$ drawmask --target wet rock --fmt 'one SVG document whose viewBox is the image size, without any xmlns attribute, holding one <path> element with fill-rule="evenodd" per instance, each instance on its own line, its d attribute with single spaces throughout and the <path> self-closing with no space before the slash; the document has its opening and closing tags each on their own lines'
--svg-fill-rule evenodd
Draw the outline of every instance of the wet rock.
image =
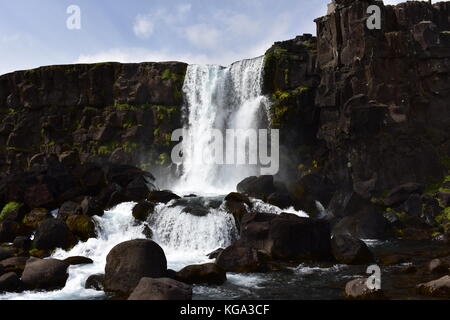
<svg viewBox="0 0 450 320">
<path fill-rule="evenodd" d="M 353 213 L 353 215 L 344 217 L 333 227 L 332 231 L 333 235 L 348 234 L 359 239 L 388 239 L 393 237 L 394 233 L 392 228 L 387 219 L 383 216 L 381 208 L 372 204 L 358 211 Z"/>
<path fill-rule="evenodd" d="M 64 259 L 63 261 L 70 265 L 78 265 L 93 264 L 93 260 L 89 258 L 81 256 L 75 256 Z"/>
<path fill-rule="evenodd" d="M 132 214 L 135 219 L 139 221 L 146 221 L 150 214 L 154 212 L 155 207 L 154 203 L 153 203 L 146 201 L 142 201 L 135 205 L 132 210 Z"/>
<path fill-rule="evenodd" d="M 86 289 L 90 289 L 98 291 L 103 291 L 104 289 L 104 281 L 105 275 L 103 274 L 95 274 L 89 276 L 86 281 L 85 286 Z"/>
<path fill-rule="evenodd" d="M 139 240 L 141 239 L 124 242 L 114 247 L 109 253 L 106 260 L 105 275 L 105 290 L 109 292 L 114 292 L 124 294 L 129 294 L 136 286 L 141 278 L 146 277 L 151 277 L 156 278 L 164 276 L 167 270 L 167 262 L 164 252 L 160 246 L 151 240 Z"/>
<path fill-rule="evenodd" d="M 285 209 L 291 207 L 295 205 L 294 201 L 289 194 L 286 193 L 277 192 L 270 194 L 267 198 L 267 202 L 282 209 Z"/>
<path fill-rule="evenodd" d="M 450 257 L 446 257 L 444 258 L 438 258 L 434 259 L 427 264 L 427 271 L 434 274 L 445 274 L 450 272 Z"/>
<path fill-rule="evenodd" d="M 416 287 L 418 292 L 421 294 L 428 296 L 436 297 L 449 298 L 450 296 L 450 276 L 448 275 L 447 275 L 443 277 L 429 282 L 420 284 Z"/>
<path fill-rule="evenodd" d="M 181 197 L 169 191 L 165 190 L 166 191 L 153 191 L 148 195 L 147 200 L 154 203 L 162 203 L 166 204 L 172 200 L 177 199 L 181 199 Z"/>
<path fill-rule="evenodd" d="M 30 228 L 35 229 L 38 225 L 41 222 L 49 218 L 51 218 L 51 214 L 46 209 L 42 208 L 32 209 L 28 214 L 27 213 L 23 221 L 24 225 Z"/>
<path fill-rule="evenodd" d="M 17 250 L 15 247 L 7 246 L 1 246 L 0 249 L 0 261 L 13 257 L 17 252 Z"/>
<path fill-rule="evenodd" d="M 191 265 L 184 268 L 177 273 L 177 280 L 185 283 L 192 284 L 208 284 L 219 285 L 223 284 L 226 280 L 226 274 L 225 270 L 218 265 L 214 263 L 206 263 L 208 264 L 195 265 Z"/>
<path fill-rule="evenodd" d="M 145 200 L 153 189 L 153 185 L 149 185 L 144 177 L 140 176 L 132 180 L 126 187 L 125 192 L 125 196 L 132 201 L 136 202 Z"/>
<path fill-rule="evenodd" d="M 96 229 L 94 221 L 89 216 L 85 215 L 70 215 L 66 220 L 66 224 L 71 233 L 82 241 L 86 241 L 91 238 L 96 238 L 97 234 L 96 233 Z"/>
<path fill-rule="evenodd" d="M 26 263 L 28 259 L 27 257 L 12 257 L 7 259 L 0 261 L 0 265 L 2 265 L 4 270 L 4 272 L 14 272 L 20 276 L 22 273 L 25 267 Z"/>
<path fill-rule="evenodd" d="M 249 177 L 241 181 L 237 186 L 237 191 L 240 193 L 246 194 L 247 196 L 256 198 L 266 200 L 268 196 L 276 191 L 274 183 L 273 176 L 269 176 L 265 176 L 256 177 L 256 176 Z"/>
<path fill-rule="evenodd" d="M 268 214 L 250 213 L 245 216 L 242 224 L 241 237 L 241 243 L 246 246 L 267 252 L 273 259 L 290 260 L 332 260 L 332 256 L 330 242 L 331 237 L 329 224 L 325 221 L 321 221 L 307 218 L 301 218 L 295 215 L 285 213 L 278 215 Z"/>
<path fill-rule="evenodd" d="M 371 251 L 363 241 L 347 235 L 336 235 L 331 239 L 331 244 L 333 255 L 339 263 L 346 264 L 366 264 L 370 263 L 374 261 L 374 257 Z"/>
<path fill-rule="evenodd" d="M 86 289 L 90 289 L 99 291 L 103 291 L 104 288 L 103 283 L 105 280 L 105 275 L 100 273 L 91 275 L 88 277 L 84 286 Z"/>
<path fill-rule="evenodd" d="M 81 213 L 84 215 L 91 216 L 89 217 L 96 216 L 103 216 L 105 208 L 104 207 L 100 201 L 93 197 L 85 197 L 81 203 Z"/>
<path fill-rule="evenodd" d="M 209 259 L 216 259 L 220 253 L 224 250 L 223 248 L 219 248 L 210 253 L 206 255 Z"/>
<path fill-rule="evenodd" d="M 74 239 L 72 234 L 64 221 L 58 219 L 50 218 L 39 223 L 33 240 L 33 244 L 36 249 L 43 250 L 52 250 L 58 248 L 68 249 L 72 245 L 74 244 Z"/>
<path fill-rule="evenodd" d="M 418 194 L 422 194 L 424 188 L 421 184 L 417 183 L 407 183 L 399 186 L 391 190 L 386 197 L 384 201 L 384 204 L 389 207 L 394 206 L 400 204 L 408 199 L 411 195 L 415 193 Z"/>
<path fill-rule="evenodd" d="M 153 237 L 153 233 L 152 229 L 147 225 L 149 224 L 145 224 L 144 227 L 143 234 L 146 238 L 147 239 L 152 239 Z"/>
<path fill-rule="evenodd" d="M 188 285 L 169 278 L 164 278 L 154 279 L 145 277 L 140 280 L 138 284 L 129 297 L 128 300 L 192 300 L 192 287 Z"/>
<path fill-rule="evenodd" d="M 346 298 L 350 299 L 363 300 L 376 300 L 385 299 L 384 293 L 380 290 L 374 289 L 369 289 L 366 283 L 368 279 L 366 278 L 358 278 L 360 279 L 355 279 L 347 283 L 345 287 L 345 294 Z"/>
<path fill-rule="evenodd" d="M 13 242 L 13 246 L 18 249 L 26 251 L 30 250 L 32 245 L 32 241 L 29 237 L 25 236 L 19 236 L 15 238 Z"/>
<path fill-rule="evenodd" d="M 245 195 L 240 193 L 234 192 L 230 193 L 223 199 L 226 201 L 237 202 L 244 203 L 250 207 L 252 207 L 252 203 L 249 198 Z"/>
<path fill-rule="evenodd" d="M 82 213 L 82 209 L 80 205 L 76 202 L 71 201 L 67 201 L 63 203 L 59 209 L 58 214 L 58 215 L 64 219 L 65 219 L 70 215 L 77 215 Z"/>
<path fill-rule="evenodd" d="M 7 221 L 7 220 L 21 223 L 23 219 L 27 212 L 29 212 L 29 208 L 25 205 L 20 203 L 12 202 L 4 206 L 1 212 L 1 216 L 0 221 Z"/>
<path fill-rule="evenodd" d="M 22 290 L 22 283 L 19 278 L 17 274 L 13 272 L 9 272 L 0 276 L 0 293 L 5 292 L 21 292 Z"/>
<path fill-rule="evenodd" d="M 262 272 L 267 271 L 266 255 L 253 248 L 243 246 L 238 242 L 237 242 L 223 250 L 216 258 L 216 264 L 223 268 L 227 272 L 243 273 L 256 272 Z"/>
<path fill-rule="evenodd" d="M 20 226 L 17 222 L 7 220 L 5 221 L 0 222 L 0 243 L 4 242 L 9 243 L 13 242 L 16 237 L 20 234 L 21 227 Z"/>
<path fill-rule="evenodd" d="M 53 290 L 63 288 L 65 285 L 68 277 L 67 268 L 70 265 L 63 261 L 55 259 L 41 259 L 32 257 L 28 259 L 22 277 L 22 281 L 27 289 Z"/>
</svg>

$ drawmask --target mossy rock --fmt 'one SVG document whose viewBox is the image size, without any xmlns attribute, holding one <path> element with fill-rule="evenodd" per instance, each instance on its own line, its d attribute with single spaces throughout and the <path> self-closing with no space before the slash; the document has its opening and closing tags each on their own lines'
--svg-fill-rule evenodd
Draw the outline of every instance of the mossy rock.
<svg viewBox="0 0 450 320">
<path fill-rule="evenodd" d="M 66 223 L 70 231 L 82 241 L 86 241 L 91 238 L 96 238 L 96 232 L 95 225 L 93 221 L 89 216 L 85 215 L 71 215 L 67 218 Z"/>
<path fill-rule="evenodd" d="M 45 220 L 51 216 L 47 209 L 41 208 L 36 208 L 24 216 L 23 222 L 24 226 L 34 229 L 38 226 L 39 223 Z"/>
<path fill-rule="evenodd" d="M 0 222 L 5 219 L 8 215 L 14 211 L 18 210 L 22 205 L 21 203 L 15 202 L 10 202 L 5 205 L 0 213 Z"/>
</svg>

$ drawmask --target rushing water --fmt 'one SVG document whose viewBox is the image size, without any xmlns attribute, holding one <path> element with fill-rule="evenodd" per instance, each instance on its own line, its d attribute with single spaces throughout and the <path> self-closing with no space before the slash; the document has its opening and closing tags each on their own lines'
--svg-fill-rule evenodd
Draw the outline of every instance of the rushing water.
<svg viewBox="0 0 450 320">
<path fill-rule="evenodd" d="M 202 66 L 193 64 L 188 67 L 183 89 L 185 100 L 185 117 L 188 136 L 184 141 L 183 154 L 182 176 L 174 188 L 177 192 L 196 192 L 220 194 L 234 190 L 238 182 L 251 175 L 257 175 L 257 165 L 219 165 L 211 160 L 215 158 L 215 150 L 212 146 L 215 140 L 208 132 L 208 130 L 215 129 L 219 130 L 224 138 L 226 129 L 255 129 L 266 128 L 268 99 L 261 93 L 264 56 L 256 58 L 237 62 L 226 68 L 215 65 Z M 257 149 L 249 146 L 247 155 L 249 158 L 256 155 Z"/>
</svg>

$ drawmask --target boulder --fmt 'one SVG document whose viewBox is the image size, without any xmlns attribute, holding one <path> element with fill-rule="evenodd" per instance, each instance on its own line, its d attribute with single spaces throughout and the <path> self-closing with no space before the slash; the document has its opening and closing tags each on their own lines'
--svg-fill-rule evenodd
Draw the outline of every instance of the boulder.
<svg viewBox="0 0 450 320">
<path fill-rule="evenodd" d="M 384 293 L 380 290 L 374 289 L 369 289 L 366 283 L 368 279 L 366 278 L 359 278 L 348 282 L 345 287 L 345 294 L 346 298 L 350 299 L 361 300 L 376 300 L 385 299 Z"/>
<path fill-rule="evenodd" d="M 63 261 L 70 265 L 79 265 L 92 264 L 93 262 L 93 260 L 89 258 L 81 256 L 74 256 L 64 259 Z"/>
<path fill-rule="evenodd" d="M 388 220 L 383 215 L 380 207 L 373 205 L 369 205 L 352 214 L 354 215 L 344 217 L 335 224 L 332 230 L 332 235 L 338 235 L 342 234 L 349 235 L 359 239 L 388 239 L 393 237 L 394 232 Z"/>
<path fill-rule="evenodd" d="M 219 285 L 223 284 L 226 280 L 226 274 L 225 270 L 218 265 L 214 263 L 206 263 L 208 264 L 195 265 L 191 265 L 184 268 L 177 273 L 177 280 L 185 283 L 192 284 L 208 284 Z"/>
<path fill-rule="evenodd" d="M 274 192 L 267 197 L 267 202 L 282 209 L 286 209 L 295 205 L 295 202 L 289 194 L 280 192 Z"/>
<path fill-rule="evenodd" d="M 138 284 L 129 297 L 128 300 L 192 300 L 192 287 L 188 285 L 169 278 L 164 278 L 154 279 L 145 277 L 140 280 Z"/>
<path fill-rule="evenodd" d="M 262 272 L 267 271 L 266 255 L 253 248 L 246 247 L 241 245 L 239 241 L 225 249 L 217 256 L 216 260 L 216 264 L 227 272 L 243 273 L 258 272 Z"/>
<path fill-rule="evenodd" d="M 270 255 L 273 259 L 290 260 L 322 260 L 327 261 L 332 260 L 332 256 L 330 244 L 330 228 L 328 222 L 307 218 L 302 218 L 292 214 L 284 214 L 277 215 L 271 214 L 249 213 L 244 218 L 242 223 L 241 238 L 242 245 L 264 251 Z"/>
<path fill-rule="evenodd" d="M 252 203 L 249 198 L 245 195 L 240 193 L 234 192 L 230 193 L 224 198 L 225 201 L 229 201 L 236 202 L 244 203 L 250 207 L 252 207 Z"/>
<path fill-rule="evenodd" d="M 148 195 L 147 200 L 153 203 L 162 203 L 166 204 L 172 200 L 177 199 L 181 199 L 181 197 L 169 191 L 165 190 L 166 191 L 153 191 Z"/>
<path fill-rule="evenodd" d="M 66 224 L 70 232 L 82 241 L 86 241 L 91 238 L 96 238 L 96 229 L 94 221 L 89 216 L 85 215 L 70 215 L 66 220 Z"/>
<path fill-rule="evenodd" d="M 0 221 L 6 221 L 6 220 L 18 222 L 22 222 L 23 219 L 26 214 L 29 210 L 29 208 L 25 205 L 21 203 L 14 202 L 10 202 L 1 210 L 0 217 Z"/>
<path fill-rule="evenodd" d="M 0 293 L 5 292 L 18 292 L 22 291 L 22 283 L 19 278 L 17 274 L 13 272 L 9 272 L 0 276 Z"/>
<path fill-rule="evenodd" d="M 15 238 L 13 242 L 13 246 L 18 249 L 26 251 L 30 250 L 32 245 L 32 241 L 29 237 L 25 236 L 19 236 Z"/>
<path fill-rule="evenodd" d="M 74 242 L 73 236 L 64 221 L 58 219 L 50 218 L 39 223 L 33 240 L 33 244 L 36 249 L 43 250 L 52 250 L 58 248 L 68 249 Z"/>
<path fill-rule="evenodd" d="M 450 273 L 450 257 L 446 257 L 444 258 L 438 258 L 434 259 L 427 264 L 427 271 L 434 274 L 445 274 Z"/>
<path fill-rule="evenodd" d="M 25 267 L 26 263 L 28 259 L 27 257 L 13 257 L 0 261 L 0 265 L 3 266 L 4 272 L 14 272 L 19 275 L 21 275 Z"/>
<path fill-rule="evenodd" d="M 240 193 L 246 194 L 247 196 L 264 200 L 266 200 L 268 196 L 276 191 L 276 188 L 274 184 L 273 176 L 264 175 L 264 176 L 257 177 L 255 176 L 249 177 L 241 181 L 237 186 L 237 191 Z"/>
<path fill-rule="evenodd" d="M 55 203 L 55 198 L 51 190 L 51 187 L 46 184 L 38 184 L 28 188 L 25 192 L 24 200 L 28 207 L 33 208 L 37 208 L 42 207 L 46 208 L 51 206 Z"/>
<path fill-rule="evenodd" d="M 153 188 L 148 185 L 146 180 L 143 176 L 139 176 L 135 178 L 126 186 L 124 194 L 129 200 L 134 201 L 136 202 L 145 200 L 148 196 L 150 192 Z"/>
<path fill-rule="evenodd" d="M 85 286 L 86 289 L 90 289 L 98 291 L 103 291 L 104 289 L 104 281 L 105 275 L 103 274 L 95 274 L 89 276 L 86 281 Z"/>
<path fill-rule="evenodd" d="M 15 247 L 7 246 L 1 246 L 0 249 L 0 261 L 13 257 L 17 252 L 17 250 Z"/>
<path fill-rule="evenodd" d="M 333 255 L 339 263 L 346 264 L 366 264 L 370 263 L 374 261 L 374 257 L 371 251 L 363 241 L 348 235 L 337 235 L 332 238 L 331 242 L 331 246 Z"/>
<path fill-rule="evenodd" d="M 63 261 L 55 259 L 41 259 L 32 257 L 28 259 L 22 277 L 22 281 L 27 289 L 38 290 L 51 290 L 60 289 L 65 286 L 68 276 L 67 269 L 70 265 Z"/>
<path fill-rule="evenodd" d="M 219 248 L 210 253 L 206 255 L 209 259 L 216 259 L 219 254 L 224 250 L 223 248 Z"/>
<path fill-rule="evenodd" d="M 43 208 L 37 208 L 32 210 L 27 214 L 26 214 L 23 221 L 24 225 L 30 228 L 35 229 L 38 225 L 41 222 L 47 219 L 52 217 L 48 210 Z"/>
<path fill-rule="evenodd" d="M 389 192 L 384 201 L 384 204 L 389 207 L 397 205 L 402 203 L 408 199 L 412 194 L 422 194 L 424 188 L 421 184 L 417 183 L 406 183 L 394 188 Z"/>
<path fill-rule="evenodd" d="M 0 223 L 0 243 L 4 242 L 9 243 L 13 242 L 16 237 L 20 234 L 21 229 L 20 224 L 14 221 L 6 220 L 1 222 Z"/>
<path fill-rule="evenodd" d="M 423 295 L 435 297 L 448 298 L 450 298 L 450 276 L 448 275 L 447 275 L 443 277 L 429 282 L 420 284 L 416 287 L 418 292 Z"/>
<path fill-rule="evenodd" d="M 129 294 L 136 286 L 141 278 L 146 277 L 150 277 L 155 278 L 162 277 L 166 274 L 167 268 L 167 261 L 163 249 L 157 244 L 151 240 L 145 240 L 139 239 L 124 242 L 114 247 L 107 256 L 105 271 L 105 291 L 110 292 L 114 292 L 122 294 Z"/>
<path fill-rule="evenodd" d="M 80 204 L 79 204 L 76 202 L 71 201 L 67 201 L 63 203 L 59 209 L 58 214 L 58 215 L 64 219 L 65 219 L 70 215 L 76 214 L 75 215 L 81 214 L 82 210 Z"/>
<path fill-rule="evenodd" d="M 102 216 L 104 213 L 105 208 L 104 207 L 100 201 L 93 197 L 88 196 L 83 199 L 81 203 L 81 212 L 83 215 L 92 216 Z"/>
<path fill-rule="evenodd" d="M 155 206 L 155 204 L 147 201 L 142 201 L 135 205 L 132 210 L 132 214 L 135 219 L 139 221 L 146 221 L 150 214 L 154 212 Z"/>
</svg>

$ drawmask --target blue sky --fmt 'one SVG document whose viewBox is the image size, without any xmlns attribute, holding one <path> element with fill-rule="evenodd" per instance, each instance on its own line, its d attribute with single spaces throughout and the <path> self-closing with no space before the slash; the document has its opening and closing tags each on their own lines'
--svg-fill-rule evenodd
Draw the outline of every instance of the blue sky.
<svg viewBox="0 0 450 320">
<path fill-rule="evenodd" d="M 170 0 L 38 0 L 0 0 L 0 74 L 44 65 L 78 63 L 90 63 L 104 61 L 132 62 L 177 60 L 192 63 L 210 63 L 227 65 L 237 60 L 262 55 L 276 41 L 289 39 L 303 33 L 315 33 L 314 19 L 325 14 L 328 0 Z M 81 30 L 69 30 L 66 26 L 66 21 L 70 16 L 66 11 L 70 5 L 78 5 L 81 10 Z M 400 3 L 400 0 L 385 0 L 385 3 Z"/>
</svg>

